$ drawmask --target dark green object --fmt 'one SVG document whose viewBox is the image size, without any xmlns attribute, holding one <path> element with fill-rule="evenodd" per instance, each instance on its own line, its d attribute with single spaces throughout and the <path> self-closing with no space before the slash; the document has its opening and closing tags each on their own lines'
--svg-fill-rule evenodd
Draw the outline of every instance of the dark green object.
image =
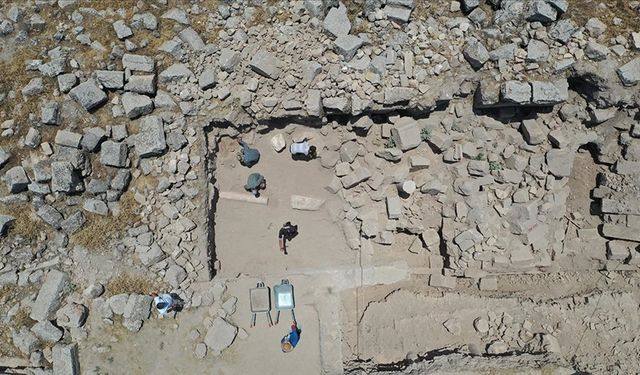
<svg viewBox="0 0 640 375">
<path fill-rule="evenodd" d="M 241 154 L 241 163 L 246 166 L 250 167 L 257 163 L 260 158 L 260 154 L 258 150 L 250 147 L 244 142 L 240 141 L 242 148 L 240 152 Z"/>
<path fill-rule="evenodd" d="M 248 176 L 247 182 L 244 187 L 247 191 L 251 191 L 258 188 L 265 180 L 264 176 L 258 173 L 253 173 Z"/>
</svg>

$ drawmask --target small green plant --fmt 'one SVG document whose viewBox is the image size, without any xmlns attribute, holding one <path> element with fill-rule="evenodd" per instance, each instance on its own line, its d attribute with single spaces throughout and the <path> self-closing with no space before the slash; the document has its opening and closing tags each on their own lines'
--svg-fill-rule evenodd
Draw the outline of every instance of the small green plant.
<svg viewBox="0 0 640 375">
<path fill-rule="evenodd" d="M 489 170 L 492 171 L 498 171 L 503 169 L 502 165 L 500 162 L 494 161 L 489 161 Z"/>
<path fill-rule="evenodd" d="M 396 145 L 395 141 L 392 137 L 388 137 L 385 143 L 385 147 L 388 148 L 392 148 L 396 147 Z"/>
<path fill-rule="evenodd" d="M 479 161 L 484 160 L 485 156 L 484 153 L 480 153 L 473 159 Z"/>
<path fill-rule="evenodd" d="M 430 140 L 432 135 L 432 130 L 429 128 L 423 128 L 420 133 L 422 142 L 426 142 Z"/>
</svg>

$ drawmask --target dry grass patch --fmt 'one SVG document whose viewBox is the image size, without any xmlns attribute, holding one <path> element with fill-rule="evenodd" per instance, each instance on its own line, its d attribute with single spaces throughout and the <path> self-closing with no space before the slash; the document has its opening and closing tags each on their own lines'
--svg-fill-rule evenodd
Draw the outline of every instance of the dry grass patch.
<svg viewBox="0 0 640 375">
<path fill-rule="evenodd" d="M 287 10 L 282 10 L 280 11 L 279 11 L 276 17 L 276 19 L 282 23 L 286 23 L 291 17 L 291 13 Z"/>
<path fill-rule="evenodd" d="M 9 61 L 0 60 L 0 70 L 2 73 L 0 76 L 0 89 L 20 88 L 28 83 L 30 79 L 38 76 L 35 72 L 30 72 L 25 69 L 26 61 L 37 58 L 38 54 L 36 49 L 30 48 L 20 48 L 15 50 Z"/>
<path fill-rule="evenodd" d="M 23 327 L 31 328 L 36 322 L 32 319 L 30 318 L 29 313 L 24 308 L 20 308 L 17 312 L 15 316 L 13 317 L 12 322 L 15 327 Z"/>
<path fill-rule="evenodd" d="M 30 242 L 36 241 L 40 233 L 45 229 L 43 223 L 36 216 L 29 204 L 14 204 L 12 205 L 6 205 L 0 208 L 0 213 L 14 217 L 15 221 L 11 223 L 7 235 L 9 239 L 20 237 Z"/>
<path fill-rule="evenodd" d="M 12 345 L 12 341 L 10 329 L 7 325 L 2 324 L 0 327 L 0 356 L 15 357 L 25 357 L 16 347 Z"/>
<path fill-rule="evenodd" d="M 140 220 L 139 212 L 140 212 L 138 203 L 134 200 L 133 193 L 129 191 L 122 196 L 119 202 L 119 213 L 116 217 L 111 215 L 105 216 L 87 213 L 87 221 L 81 230 L 71 236 L 71 240 L 74 244 L 79 245 L 91 250 L 96 250 L 108 247 L 112 239 Z"/>
<path fill-rule="evenodd" d="M 0 356 L 25 357 L 12 343 L 11 332 L 11 328 L 18 328 L 23 326 L 28 328 L 32 327 L 35 323 L 29 316 L 28 311 L 21 307 L 11 319 L 9 324 L 0 323 Z M 6 313 L 9 308 L 28 295 L 35 293 L 36 287 L 31 285 L 27 287 L 20 288 L 15 285 L 8 285 L 0 287 L 0 316 L 4 318 Z"/>
<path fill-rule="evenodd" d="M 625 0 L 612 0 L 608 1 L 592 0 L 568 0 L 569 4 L 568 11 L 564 17 L 572 19 L 578 26 L 584 26 L 589 18 L 597 18 L 608 26 L 605 36 L 612 37 L 620 35 L 627 37 L 631 31 L 636 31 L 637 25 L 640 18 L 640 12 L 632 9 L 629 5 L 629 1 Z M 621 25 L 614 25 L 612 19 L 616 17 L 622 20 Z M 600 3 L 606 4 L 607 8 L 599 7 Z"/>
<path fill-rule="evenodd" d="M 26 124 L 30 113 L 34 113 L 39 116 L 39 97 L 25 98 L 25 101 L 21 101 L 21 89 L 33 78 L 38 77 L 37 73 L 31 72 L 25 69 L 27 60 L 37 59 L 38 53 L 32 48 L 19 48 L 13 54 L 9 61 L 0 59 L 0 87 L 0 91 L 16 90 L 17 94 L 17 98 L 13 100 L 7 100 L 2 106 L 2 110 L 6 112 L 9 118 L 13 118 L 18 126 L 19 131 L 22 127 L 19 125 Z M 43 79 L 46 93 L 47 79 Z"/>
<path fill-rule="evenodd" d="M 142 174 L 133 180 L 133 184 L 137 192 L 138 191 L 143 192 L 156 189 L 158 185 L 158 176 L 146 175 Z"/>
<path fill-rule="evenodd" d="M 129 274 L 119 274 L 110 280 L 105 287 L 107 297 L 120 294 L 148 294 L 152 292 L 165 289 L 166 285 L 163 283 L 159 283 L 147 277 Z"/>
<path fill-rule="evenodd" d="M 352 28 L 351 33 L 355 35 L 362 33 L 368 33 L 370 30 L 370 23 L 366 20 L 362 20 L 358 23 Z"/>
<path fill-rule="evenodd" d="M 80 65 L 83 69 L 88 71 L 97 70 L 101 68 L 100 63 L 107 61 L 106 56 L 110 53 L 106 50 L 102 51 L 88 46 L 80 46 L 77 50 L 73 57 L 78 61 Z M 101 42 L 106 49 L 109 49 L 109 44 L 105 44 Z M 93 38 L 93 33 L 91 33 Z"/>
<path fill-rule="evenodd" d="M 191 25 L 195 31 L 199 33 L 201 36 L 207 34 L 206 26 L 207 26 L 209 11 L 204 11 L 206 12 L 201 12 L 200 14 L 194 15 L 191 16 Z"/>
<path fill-rule="evenodd" d="M 413 12 L 412 11 L 411 19 L 416 20 L 425 20 L 429 18 L 429 17 L 438 18 L 442 16 L 449 16 L 450 14 L 449 8 L 451 4 L 447 1 L 441 0 L 416 0 L 416 5 Z"/>
<path fill-rule="evenodd" d="M 266 23 L 269 19 L 269 16 L 267 11 L 265 7 L 261 6 L 257 6 L 253 18 L 247 23 L 247 27 L 251 27 Z"/>
<path fill-rule="evenodd" d="M 353 23 L 358 15 L 362 13 L 364 8 L 364 0 L 344 0 L 343 3 L 347 9 L 347 13 L 349 20 Z"/>
<path fill-rule="evenodd" d="M 16 285 L 10 284 L 12 285 L 5 285 L 1 287 L 0 288 L 0 301 L 5 301 L 5 302 L 12 298 L 17 294 L 18 288 Z"/>
<path fill-rule="evenodd" d="M 104 10 L 111 10 L 116 11 L 120 9 L 125 9 L 127 13 L 125 17 L 130 18 L 133 14 L 134 9 L 139 3 L 142 5 L 141 12 L 145 7 L 147 0 L 140 1 L 136 0 L 81 0 L 74 6 L 65 8 L 65 11 L 69 10 L 71 14 L 75 8 L 89 7 L 95 9 L 99 11 Z"/>
</svg>

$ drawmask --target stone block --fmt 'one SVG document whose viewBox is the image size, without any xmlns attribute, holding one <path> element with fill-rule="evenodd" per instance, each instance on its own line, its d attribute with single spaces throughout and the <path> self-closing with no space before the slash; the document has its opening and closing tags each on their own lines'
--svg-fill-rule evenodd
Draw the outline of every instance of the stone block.
<svg viewBox="0 0 640 375">
<path fill-rule="evenodd" d="M 638 243 L 627 241 L 616 240 L 612 241 L 607 241 L 607 259 L 611 260 L 624 261 L 628 258 L 631 254 L 636 253 L 636 248 L 638 247 Z"/>
<path fill-rule="evenodd" d="M 399 149 L 403 151 L 407 151 L 417 147 L 421 144 L 422 140 L 421 139 L 420 129 L 418 126 L 416 121 L 410 121 L 400 125 L 397 125 L 391 129 L 391 135 L 396 145 Z"/>
<path fill-rule="evenodd" d="M 55 343 L 61 340 L 63 336 L 63 331 L 54 325 L 49 321 L 41 321 L 32 326 L 31 330 L 37 337 L 46 342 L 51 343 Z"/>
<path fill-rule="evenodd" d="M 70 97 L 75 100 L 81 105 L 88 111 L 95 109 L 100 106 L 106 102 L 108 98 L 104 91 L 103 91 L 92 81 L 87 81 L 75 87 L 69 91 Z"/>
<path fill-rule="evenodd" d="M 78 351 L 76 343 L 71 345 L 57 345 L 52 348 L 53 375 L 80 375 L 80 367 L 78 359 Z"/>
<path fill-rule="evenodd" d="M 619 67 L 616 71 L 623 85 L 628 86 L 634 86 L 640 82 L 640 56 Z"/>
<path fill-rule="evenodd" d="M 121 99 L 124 110 L 128 118 L 133 120 L 139 117 L 150 113 L 153 111 L 154 107 L 153 101 L 147 96 L 129 92 L 122 95 Z"/>
<path fill-rule="evenodd" d="M 501 100 L 506 103 L 523 104 L 530 104 L 532 97 L 532 90 L 531 86 L 528 82 L 512 81 L 506 81 L 501 84 L 500 92 Z"/>
<path fill-rule="evenodd" d="M 103 165 L 122 168 L 121 167 L 127 167 L 128 147 L 125 142 L 117 142 L 107 141 L 102 143 L 100 155 L 100 160 Z"/>
<path fill-rule="evenodd" d="M 640 232 L 638 229 L 622 225 L 610 224 L 604 224 L 602 227 L 602 232 L 603 236 L 607 238 L 627 240 L 627 241 L 640 242 Z"/>
<path fill-rule="evenodd" d="M 334 42 L 334 46 L 337 53 L 341 54 L 347 62 L 351 60 L 358 50 L 364 43 L 362 39 L 356 36 L 352 35 L 342 35 L 337 38 Z"/>
<path fill-rule="evenodd" d="M 82 135 L 77 133 L 64 130 L 58 130 L 56 134 L 54 142 L 59 145 L 69 147 L 76 148 L 80 148 L 82 137 Z"/>
<path fill-rule="evenodd" d="M 483 291 L 493 291 L 497 290 L 498 287 L 497 282 L 497 278 L 491 277 L 484 277 L 480 279 L 479 284 L 479 289 Z"/>
<path fill-rule="evenodd" d="M 334 38 L 338 38 L 339 36 L 343 36 L 348 35 L 351 29 L 351 23 L 347 15 L 347 8 L 342 4 L 340 4 L 339 7 L 334 7 L 330 9 L 325 18 L 323 22 L 323 28 L 325 32 Z"/>
<path fill-rule="evenodd" d="M 386 201 L 387 215 L 389 219 L 399 219 L 402 215 L 402 202 L 398 196 L 387 196 Z"/>
<path fill-rule="evenodd" d="M 457 280 L 455 277 L 440 275 L 442 274 L 431 274 L 429 278 L 429 286 L 443 288 L 452 289 L 456 288 Z"/>
<path fill-rule="evenodd" d="M 79 175 L 70 162 L 64 161 L 56 161 L 51 163 L 51 190 L 55 192 L 73 193 L 84 191 L 84 185 Z"/>
<path fill-rule="evenodd" d="M 7 186 L 8 191 L 15 194 L 27 190 L 30 180 L 22 166 L 16 166 L 6 171 L 3 178 Z"/>
<path fill-rule="evenodd" d="M 134 75 L 130 76 L 128 81 L 124 87 L 125 90 L 140 94 L 151 95 L 155 95 L 157 90 L 157 84 L 155 75 L 151 74 L 152 75 Z"/>
<path fill-rule="evenodd" d="M 527 119 L 522 121 L 520 129 L 526 142 L 531 145 L 536 145 L 542 143 L 547 137 L 547 128 L 542 124 L 538 121 L 531 119 Z"/>
<path fill-rule="evenodd" d="M 124 318 L 132 320 L 139 320 L 143 321 L 148 319 L 150 315 L 153 298 L 148 295 L 131 294 L 125 306 L 123 314 Z"/>
<path fill-rule="evenodd" d="M 320 199 L 309 197 L 297 195 L 292 195 L 290 199 L 291 207 L 294 209 L 308 211 L 316 211 L 320 209 L 325 202 L 325 199 Z"/>
<path fill-rule="evenodd" d="M 204 341 L 210 351 L 215 355 L 219 355 L 222 351 L 230 346 L 234 341 L 237 335 L 238 331 L 237 327 L 234 326 L 222 318 L 217 316 L 214 320 L 205 337 Z"/>
<path fill-rule="evenodd" d="M 170 66 L 159 74 L 159 81 L 164 83 L 184 81 L 188 79 L 194 75 L 192 71 L 184 64 L 180 63 L 177 63 Z"/>
<path fill-rule="evenodd" d="M 140 157 L 156 156 L 162 154 L 166 149 L 166 140 L 164 130 L 163 122 L 161 118 L 156 116 L 147 116 L 140 121 L 140 132 L 135 137 L 134 143 L 136 151 Z"/>
<path fill-rule="evenodd" d="M 281 73 L 281 69 L 282 63 L 278 58 L 271 53 L 264 49 L 259 49 L 253 56 L 249 64 L 252 70 L 259 74 L 263 76 L 274 80 L 278 79 Z"/>
<path fill-rule="evenodd" d="M 43 284 L 39 291 L 31 311 L 30 318 L 36 321 L 49 321 L 55 319 L 55 314 L 61 303 L 62 299 L 62 295 L 68 285 L 69 279 L 66 274 L 57 270 L 51 270 L 47 275 Z"/>
<path fill-rule="evenodd" d="M 105 89 L 118 90 L 124 88 L 124 71 L 97 70 L 95 71 L 96 77 L 97 82 Z"/>
<path fill-rule="evenodd" d="M 43 221 L 51 226 L 55 229 L 59 229 L 61 225 L 63 218 L 62 214 L 56 209 L 52 205 L 44 204 L 38 209 L 36 213 L 38 217 L 40 217 Z"/>
<path fill-rule="evenodd" d="M 155 61 L 152 57 L 141 55 L 131 54 L 125 53 L 122 58 L 122 64 L 124 69 L 129 69 L 132 71 L 139 71 L 143 72 L 152 73 L 155 71 Z"/>
<path fill-rule="evenodd" d="M 371 172 L 367 168 L 361 167 L 356 169 L 347 175 L 341 178 L 341 181 L 344 188 L 348 189 L 353 187 L 367 180 L 371 177 Z"/>
</svg>

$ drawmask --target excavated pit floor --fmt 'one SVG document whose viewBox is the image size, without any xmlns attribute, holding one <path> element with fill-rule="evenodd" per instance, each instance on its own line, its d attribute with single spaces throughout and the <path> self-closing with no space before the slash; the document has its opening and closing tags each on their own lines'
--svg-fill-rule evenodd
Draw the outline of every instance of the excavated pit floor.
<svg viewBox="0 0 640 375">
<path fill-rule="evenodd" d="M 269 141 L 275 132 L 264 135 L 257 135 L 251 147 L 261 151 L 260 161 L 251 168 L 240 165 L 235 155 L 240 148 L 234 139 L 222 138 L 217 157 L 216 181 L 218 190 L 249 194 L 243 188 L 250 173 L 261 173 L 267 181 L 267 187 L 260 195 L 268 198 L 268 205 L 219 199 L 216 206 L 215 229 L 216 254 L 221 265 L 219 274 L 226 278 L 241 275 L 260 277 L 270 275 L 285 277 L 289 274 L 310 272 L 354 263 L 354 253 L 347 247 L 340 227 L 331 219 L 329 207 L 341 207 L 340 199 L 323 189 L 331 179 L 332 171 L 322 167 L 318 159 L 307 162 L 292 160 L 288 149 L 276 154 Z M 290 197 L 295 194 L 327 200 L 325 204 L 319 211 L 307 211 L 293 210 L 290 205 Z M 288 256 L 279 252 L 278 231 L 287 220 L 299 226 L 299 234 L 288 245 Z"/>
</svg>

